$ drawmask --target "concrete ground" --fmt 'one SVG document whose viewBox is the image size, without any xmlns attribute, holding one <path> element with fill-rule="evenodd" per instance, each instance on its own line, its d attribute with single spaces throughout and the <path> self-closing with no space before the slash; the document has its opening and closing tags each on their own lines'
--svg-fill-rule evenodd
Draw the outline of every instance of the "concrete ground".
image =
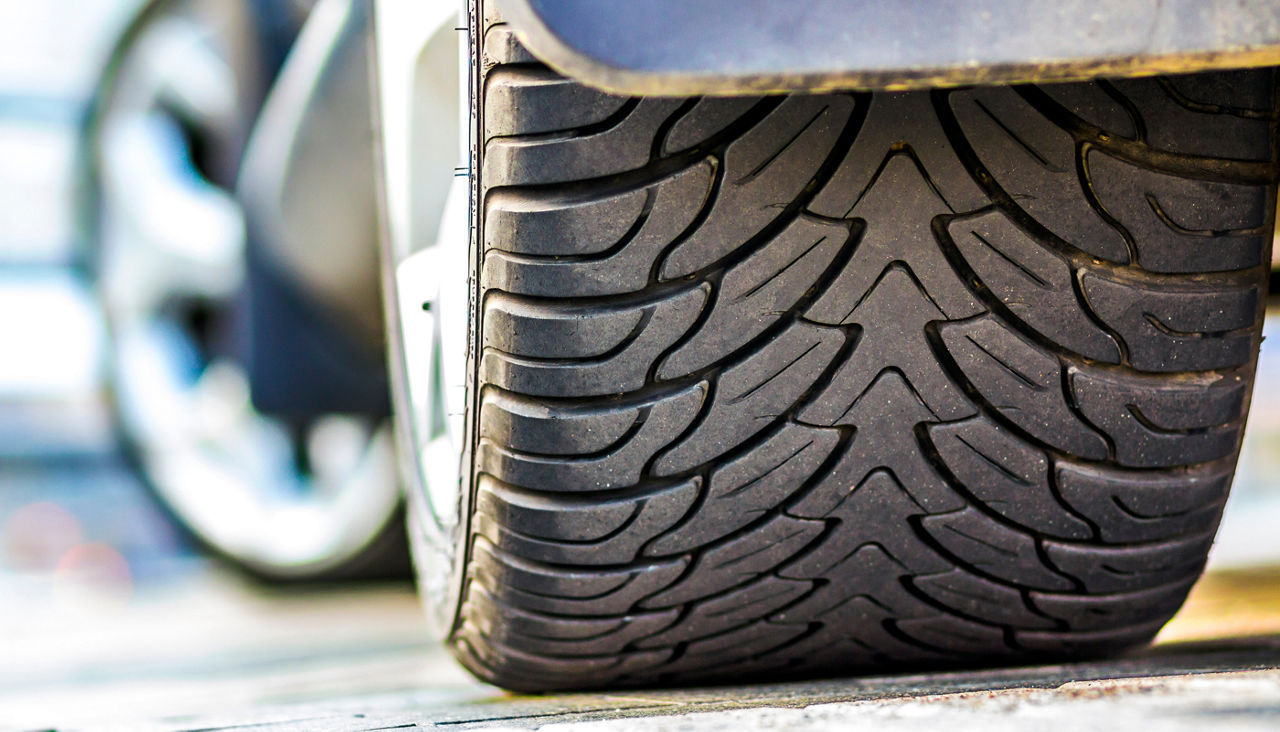
<svg viewBox="0 0 1280 732">
<path fill-rule="evenodd" d="M 469 678 L 429 636 L 412 587 L 408 583 L 269 588 L 198 556 L 164 520 L 109 444 L 59 443 L 60 422 L 92 423 L 63 411 L 0 409 L 0 422 L 43 450 L 0 458 L 0 729 L 308 730 L 447 729 L 490 728 L 569 730 L 847 729 L 872 724 L 879 730 L 948 728 L 952 730 L 1099 729 L 1280 729 L 1280 566 L 1214 570 L 1198 584 L 1185 608 L 1149 649 L 1118 659 L 1066 665 L 889 675 L 748 686 L 537 696 L 509 695 Z M 82 565 L 41 562 L 40 552 L 69 538 L 98 553 Z M 23 531 L 35 517 L 42 530 L 36 537 Z"/>
<path fill-rule="evenodd" d="M 1065 665 L 889 675 L 748 686 L 537 696 L 509 695 L 471 679 L 428 639 L 411 587 L 396 584 L 307 590 L 265 589 L 192 558 L 184 571 L 123 597 L 72 591 L 77 604 L 53 603 L 42 612 L 0 622 L 0 727 L 13 729 L 298 730 L 458 729 L 479 728 L 573 730 L 849 729 L 866 724 L 880 730 L 948 728 L 952 730 L 1099 729 L 1280 729 L 1280 570 L 1217 572 L 1202 580 L 1186 608 L 1153 647 L 1122 658 Z"/>
</svg>

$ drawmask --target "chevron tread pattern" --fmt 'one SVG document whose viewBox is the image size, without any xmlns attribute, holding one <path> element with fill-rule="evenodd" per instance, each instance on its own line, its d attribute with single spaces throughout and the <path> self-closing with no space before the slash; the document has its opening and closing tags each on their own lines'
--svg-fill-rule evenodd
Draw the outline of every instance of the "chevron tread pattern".
<svg viewBox="0 0 1280 732">
<path fill-rule="evenodd" d="M 1177 609 L 1202 567 L 1234 469 L 1259 345 L 1276 190 L 1276 78 L 1270 69 L 1159 79 L 928 92 L 712 99 L 627 99 L 579 87 L 534 62 L 498 19 L 483 28 L 477 303 L 479 322 L 472 510 L 453 649 L 477 675 L 510 688 L 534 690 L 675 683 L 798 673 L 848 673 L 889 666 L 966 664 L 1109 651 L 1148 640 Z"/>
</svg>

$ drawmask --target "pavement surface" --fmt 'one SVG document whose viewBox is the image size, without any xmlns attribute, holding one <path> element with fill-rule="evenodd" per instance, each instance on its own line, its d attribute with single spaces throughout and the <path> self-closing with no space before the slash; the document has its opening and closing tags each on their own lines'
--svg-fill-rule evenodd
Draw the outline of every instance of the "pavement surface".
<svg viewBox="0 0 1280 732">
<path fill-rule="evenodd" d="M 464 729 L 475 728 L 573 730 L 849 729 L 865 724 L 881 729 L 1072 729 L 1231 729 L 1280 729 L 1280 572 L 1272 570 L 1210 575 L 1155 646 L 1122 658 L 1074 664 L 889 675 L 763 685 L 537 696 L 510 695 L 472 680 L 427 638 L 410 588 L 392 584 L 303 592 L 258 587 L 207 567 L 180 581 L 146 591 L 126 607 L 103 608 L 75 623 L 45 623 L 0 662 L 0 727 L 13 729 L 296 730 Z"/>
<path fill-rule="evenodd" d="M 313 587 L 267 587 L 190 554 L 179 554 L 129 583 L 102 583 L 100 573 L 83 576 L 36 572 L 0 574 L 0 592 L 6 599 L 0 617 L 0 729 L 291 730 L 462 729 L 477 728 L 573 730 L 847 729 L 866 723 L 880 729 L 1040 729 L 1205 729 L 1280 729 L 1280 567 L 1216 572 L 1201 581 L 1184 609 L 1151 648 L 1120 658 L 1061 665 L 882 675 L 762 685 L 536 696 L 511 695 L 471 679 L 429 636 L 411 585 L 394 583 Z M 120 464 L 86 462 L 80 475 L 50 470 L 61 481 L 131 480 Z"/>
</svg>

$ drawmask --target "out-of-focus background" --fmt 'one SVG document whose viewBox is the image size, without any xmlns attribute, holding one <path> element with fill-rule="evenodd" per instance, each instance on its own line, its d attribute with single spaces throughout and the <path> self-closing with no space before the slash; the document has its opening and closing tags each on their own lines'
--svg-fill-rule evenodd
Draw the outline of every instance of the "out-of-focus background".
<svg viewBox="0 0 1280 732">
<path fill-rule="evenodd" d="M 85 259 L 92 247 L 81 210 L 84 174 L 83 124 L 112 47 L 143 5 L 141 0 L 0 0 L 0 728 L 46 726 L 56 717 L 62 724 L 205 713 L 248 705 L 363 692 L 477 687 L 430 643 L 411 581 L 399 570 L 391 579 L 279 584 L 253 577 L 210 554 L 155 498 L 121 448 L 110 409 L 106 320 Z"/>
<path fill-rule="evenodd" d="M 475 696 L 493 693 L 468 681 L 430 642 L 408 578 L 273 585 L 215 560 L 157 501 L 121 449 L 106 390 L 108 367 L 106 318 L 84 264 L 88 236 L 78 203 L 85 161 L 81 139 L 85 115 L 112 46 L 142 0 L 0 0 L 0 711 L 0 724 L 35 725 L 55 707 L 61 720 L 92 720 L 126 712 L 131 716 L 197 715 L 232 706 L 374 692 Z M 1162 637 L 1165 641 L 1280 632 L 1280 606 L 1275 588 L 1280 562 L 1280 419 L 1280 323 L 1280 313 L 1270 316 L 1243 456 L 1210 566 L 1210 575 Z"/>
</svg>

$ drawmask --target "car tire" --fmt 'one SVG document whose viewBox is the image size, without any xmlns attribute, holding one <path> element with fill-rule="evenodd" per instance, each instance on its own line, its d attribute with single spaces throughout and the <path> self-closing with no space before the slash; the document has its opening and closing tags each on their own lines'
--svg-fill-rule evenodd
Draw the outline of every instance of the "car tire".
<svg viewBox="0 0 1280 732">
<path fill-rule="evenodd" d="M 1155 78 L 920 91 L 716 98 L 628 98 L 584 87 L 536 61 L 491 9 L 472 19 L 474 99 L 471 374 L 459 528 L 446 639 L 462 663 L 486 681 L 524 691 L 630 686 L 1044 660 L 1114 652 L 1149 641 L 1178 608 L 1202 570 L 1232 477 L 1250 399 L 1265 305 L 1277 181 L 1275 71 L 1260 69 Z"/>
</svg>

